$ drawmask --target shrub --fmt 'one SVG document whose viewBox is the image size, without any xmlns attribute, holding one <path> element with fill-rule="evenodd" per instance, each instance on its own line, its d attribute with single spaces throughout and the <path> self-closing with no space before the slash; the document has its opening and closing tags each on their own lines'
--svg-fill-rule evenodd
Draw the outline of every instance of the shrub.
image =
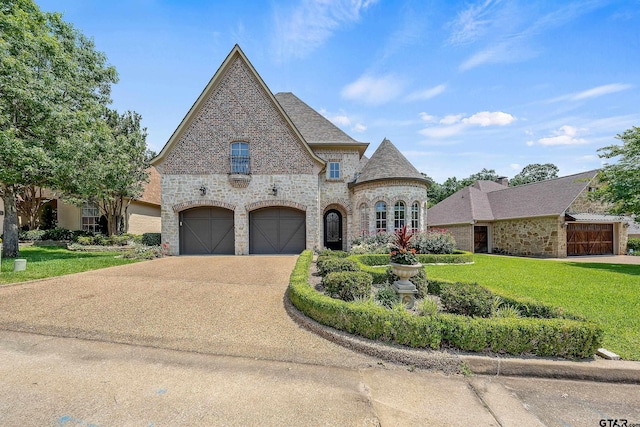
<svg viewBox="0 0 640 427">
<path fill-rule="evenodd" d="M 328 256 L 324 256 L 322 257 L 318 257 L 316 264 L 319 272 L 322 277 L 332 272 L 343 272 L 350 271 L 354 272 L 360 270 L 356 262 L 352 260 L 344 258 L 340 258 Z"/>
<path fill-rule="evenodd" d="M 391 308 L 395 304 L 400 303 L 400 297 L 392 287 L 388 283 L 379 288 L 376 294 L 375 299 L 380 305 L 387 308 Z"/>
<path fill-rule="evenodd" d="M 59 227 L 55 227 L 57 228 L 48 229 L 43 237 L 44 240 L 49 240 L 68 241 L 73 240 L 74 234 L 75 233 L 65 228 Z"/>
<path fill-rule="evenodd" d="M 141 242 L 142 244 L 148 246 L 157 246 L 161 245 L 161 233 L 145 233 L 142 235 Z"/>
<path fill-rule="evenodd" d="M 22 241 L 38 241 L 43 240 L 43 236 L 46 234 L 45 230 L 44 230 L 34 229 L 36 230 L 19 231 L 19 240 Z"/>
<path fill-rule="evenodd" d="M 441 287 L 440 295 L 442 304 L 444 308 L 447 312 L 457 314 L 474 317 L 490 317 L 494 303 L 494 296 L 490 291 L 476 284 L 456 282 L 457 283 L 448 283 Z"/>
<path fill-rule="evenodd" d="M 492 317 L 501 318 L 517 318 L 522 317 L 520 311 L 515 307 L 511 305 L 506 304 L 501 306 L 494 310 Z"/>
<path fill-rule="evenodd" d="M 313 319 L 325 325 L 370 339 L 388 341 L 419 348 L 439 348 L 443 346 L 451 346 L 467 351 L 489 350 L 495 352 L 513 354 L 527 353 L 542 356 L 558 356 L 568 358 L 584 358 L 592 356 L 597 348 L 601 346 L 603 330 L 593 323 L 565 319 L 497 318 L 477 318 L 448 314 L 439 314 L 435 316 L 416 316 L 397 306 L 391 310 L 372 304 L 355 304 L 331 298 L 316 291 L 308 283 L 309 266 L 312 260 L 312 252 L 308 250 L 301 254 L 291 275 L 288 296 L 295 307 Z"/>
<path fill-rule="evenodd" d="M 381 233 L 376 233 L 354 238 L 351 243 L 351 253 L 356 254 L 374 253 L 375 254 L 388 254 L 392 248 L 395 237 L 395 233 L 379 232 Z"/>
<path fill-rule="evenodd" d="M 627 250 L 633 250 L 634 254 L 639 255 L 640 255 L 640 238 L 629 238 L 627 244 Z"/>
<path fill-rule="evenodd" d="M 161 258 L 164 255 L 161 246 L 156 246 L 148 247 L 144 246 L 136 249 L 135 251 L 126 252 L 122 254 L 122 257 L 128 259 L 144 259 L 149 260 L 157 258 Z"/>
<path fill-rule="evenodd" d="M 416 233 L 413 235 L 412 244 L 418 253 L 425 254 L 452 254 L 454 251 L 456 243 L 452 235 L 447 230 L 431 230 L 429 231 Z"/>
<path fill-rule="evenodd" d="M 129 235 L 125 234 L 121 234 L 123 235 L 114 235 L 110 236 L 110 244 L 113 245 L 120 246 L 124 246 L 128 244 L 130 239 Z"/>
<path fill-rule="evenodd" d="M 420 268 L 417 275 L 414 276 L 409 279 L 416 287 L 419 293 L 415 296 L 419 298 L 424 298 L 428 293 L 428 284 L 426 272 L 424 268 Z M 392 284 L 396 281 L 401 279 L 397 275 L 393 274 L 392 268 L 388 267 L 386 270 L 386 275 L 385 279 L 388 283 Z"/>
<path fill-rule="evenodd" d="M 364 272 L 356 271 L 347 271 L 343 272 L 333 272 L 328 274 L 323 278 L 322 283 L 325 289 L 325 293 L 330 296 L 346 301 L 352 301 L 357 298 L 364 298 L 370 296 L 372 287 L 372 280 L 370 275 Z"/>
<path fill-rule="evenodd" d="M 427 296 L 426 298 L 420 299 L 415 302 L 415 306 L 421 316 L 433 316 L 437 315 L 439 310 L 437 302 L 434 299 Z"/>
<path fill-rule="evenodd" d="M 319 257 L 330 257 L 345 258 L 349 256 L 349 253 L 344 251 L 326 249 L 319 252 Z"/>
<path fill-rule="evenodd" d="M 93 243 L 93 237 L 89 236 L 78 236 L 76 240 L 76 243 L 83 246 L 92 245 Z"/>
</svg>

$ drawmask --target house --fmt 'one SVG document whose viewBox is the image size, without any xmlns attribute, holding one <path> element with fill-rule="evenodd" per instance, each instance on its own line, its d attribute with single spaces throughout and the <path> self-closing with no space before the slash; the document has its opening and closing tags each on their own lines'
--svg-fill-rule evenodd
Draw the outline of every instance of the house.
<svg viewBox="0 0 640 427">
<path fill-rule="evenodd" d="M 597 170 L 509 188 L 506 182 L 479 181 L 457 192 L 428 210 L 429 228 L 447 228 L 455 238 L 459 249 L 480 253 L 504 253 L 527 256 L 562 257 L 577 255 L 625 254 L 627 239 L 627 227 L 621 217 L 606 214 L 605 206 L 589 199 L 588 194 L 597 187 Z"/>
<path fill-rule="evenodd" d="M 170 254 L 267 254 L 298 253 L 304 249 L 348 249 L 354 236 L 381 230 L 391 230 L 406 225 L 422 231 L 426 226 L 426 191 L 428 182 L 397 149 L 389 140 L 385 139 L 369 160 L 363 155 L 369 144 L 354 140 L 293 94 L 271 92 L 237 44 L 226 58 L 156 158 L 152 162 L 161 174 L 162 208 L 162 238 Z"/>
<path fill-rule="evenodd" d="M 128 232 L 134 234 L 141 234 L 149 232 L 159 233 L 161 229 L 160 218 L 160 176 L 155 168 L 151 166 L 149 170 L 149 182 L 143 185 L 143 193 L 140 198 L 132 200 L 126 210 L 125 214 L 124 229 Z M 60 198 L 52 190 L 44 189 L 42 194 L 50 200 L 47 204 L 51 206 L 56 213 L 56 222 L 58 227 L 74 230 L 100 231 L 100 220 L 102 215 L 99 208 L 96 204 L 86 204 L 81 207 L 71 204 Z M 2 233 L 4 217 L 4 204 L 0 198 L 0 234 Z M 19 217 L 19 225 L 26 224 L 25 220 Z"/>
</svg>

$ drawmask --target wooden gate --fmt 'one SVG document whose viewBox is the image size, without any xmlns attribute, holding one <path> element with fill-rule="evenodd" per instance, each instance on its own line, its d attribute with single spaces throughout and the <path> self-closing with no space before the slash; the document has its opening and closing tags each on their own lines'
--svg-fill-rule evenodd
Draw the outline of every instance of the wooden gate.
<svg viewBox="0 0 640 427">
<path fill-rule="evenodd" d="M 613 248 L 613 224 L 571 223 L 567 227 L 567 256 L 586 255 L 609 255 L 614 253 Z"/>
</svg>

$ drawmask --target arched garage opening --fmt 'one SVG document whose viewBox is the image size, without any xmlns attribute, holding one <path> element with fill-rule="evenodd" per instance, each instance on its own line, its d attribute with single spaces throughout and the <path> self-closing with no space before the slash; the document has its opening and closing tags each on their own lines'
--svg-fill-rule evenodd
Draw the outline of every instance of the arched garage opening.
<svg viewBox="0 0 640 427">
<path fill-rule="evenodd" d="M 179 242 L 180 246 L 180 254 L 185 255 L 220 254 L 235 254 L 234 227 L 234 212 L 228 209 L 217 207 L 197 207 L 180 212 L 179 216 L 180 224 Z"/>
<path fill-rule="evenodd" d="M 306 217 L 305 212 L 293 208 L 285 207 L 268 207 L 255 210 L 249 213 L 249 250 L 250 254 L 297 254 L 306 248 Z"/>
</svg>

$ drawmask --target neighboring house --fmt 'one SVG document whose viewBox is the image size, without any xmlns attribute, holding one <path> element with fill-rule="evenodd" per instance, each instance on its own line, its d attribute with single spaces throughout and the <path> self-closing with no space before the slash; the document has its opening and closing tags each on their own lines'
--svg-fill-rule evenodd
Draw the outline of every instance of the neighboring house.
<svg viewBox="0 0 640 427">
<path fill-rule="evenodd" d="M 348 249 L 354 236 L 379 230 L 390 231 L 404 225 L 421 230 L 426 229 L 426 190 L 429 183 L 386 138 L 368 161 L 363 154 L 369 145 L 353 139 L 291 93 L 272 94 L 237 44 L 231 51 L 160 153 L 152 162 L 161 174 L 162 188 L 162 241 L 168 245 L 170 254 L 264 254 L 297 253 L 306 248 Z"/>
<path fill-rule="evenodd" d="M 588 193 L 597 187 L 597 170 L 514 187 L 507 187 L 505 182 L 479 181 L 459 191 L 428 210 L 429 228 L 446 228 L 454 235 L 459 249 L 480 253 L 504 253 L 527 256 L 562 257 L 576 255 L 625 254 L 627 239 L 627 226 L 621 217 L 605 214 L 605 208 L 602 204 L 589 200 Z"/>
<path fill-rule="evenodd" d="M 141 234 L 149 232 L 159 233 L 161 229 L 160 212 L 160 176 L 155 168 L 151 167 L 149 171 L 149 182 L 145 184 L 142 196 L 138 199 L 132 199 L 126 210 L 124 229 L 133 234 Z M 99 231 L 101 214 L 99 207 L 95 204 L 86 204 L 81 207 L 68 203 L 61 199 L 53 192 L 45 190 L 45 196 L 51 199 L 48 203 L 56 212 L 57 226 L 71 230 Z M 0 198 L 0 234 L 2 233 L 4 216 L 4 207 L 3 202 Z M 19 225 L 25 222 L 19 217 Z"/>
<path fill-rule="evenodd" d="M 628 225 L 628 231 L 627 229 L 628 238 L 640 238 L 640 222 L 636 222 L 635 218 L 631 217 L 625 217 L 625 220 Z"/>
</svg>

